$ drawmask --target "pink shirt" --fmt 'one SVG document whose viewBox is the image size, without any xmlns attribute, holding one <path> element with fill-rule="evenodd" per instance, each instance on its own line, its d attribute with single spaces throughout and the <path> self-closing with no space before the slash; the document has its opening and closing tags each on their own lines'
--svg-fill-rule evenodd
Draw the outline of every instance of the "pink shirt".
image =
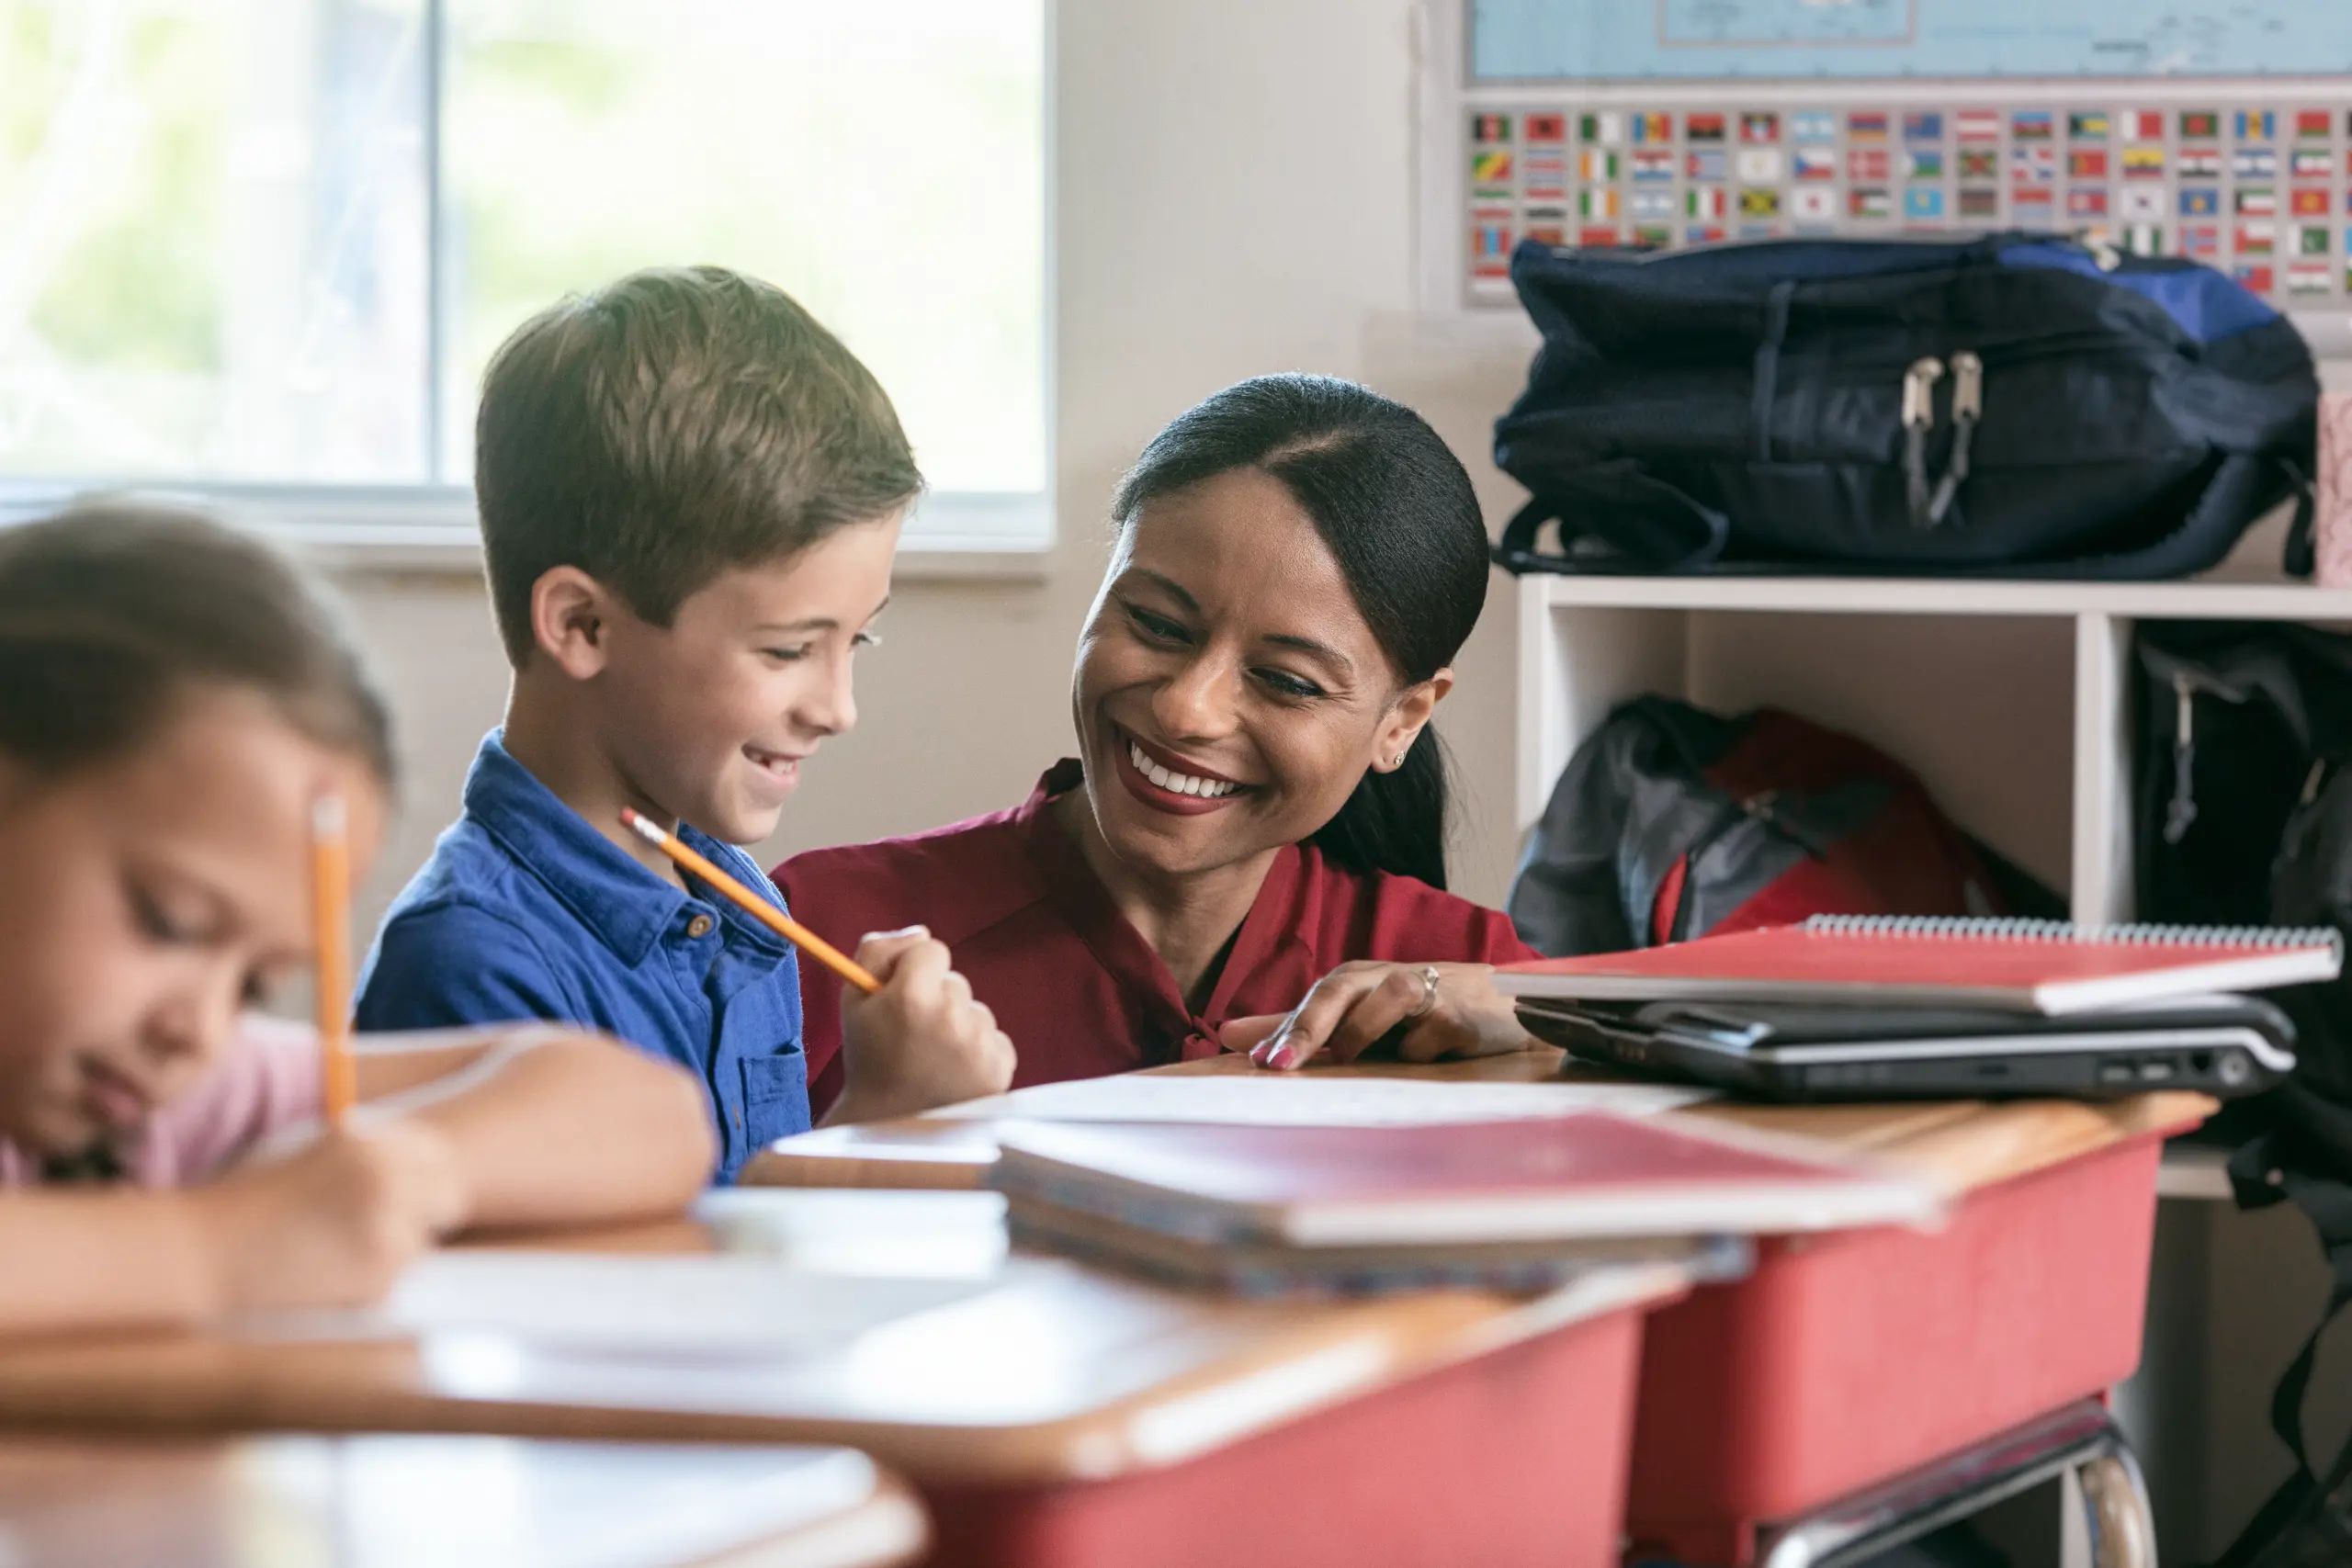
<svg viewBox="0 0 2352 1568">
<path fill-rule="evenodd" d="M 179 1098 L 158 1111 L 122 1152 L 130 1177 L 142 1186 L 166 1188 L 202 1182 L 218 1174 L 254 1145 L 284 1128 L 319 1117 L 322 1100 L 316 1037 L 309 1028 L 257 1015 L 247 1015 L 224 1061 Z M 39 1179 L 40 1163 L 0 1139 L 0 1187 L 28 1184 Z"/>
</svg>

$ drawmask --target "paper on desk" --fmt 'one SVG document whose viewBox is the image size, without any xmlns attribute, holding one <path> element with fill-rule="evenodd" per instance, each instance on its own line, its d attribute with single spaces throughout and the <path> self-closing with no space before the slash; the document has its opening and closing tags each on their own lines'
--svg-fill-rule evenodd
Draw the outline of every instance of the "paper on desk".
<svg viewBox="0 0 2352 1568">
<path fill-rule="evenodd" d="M 1548 1117 L 1593 1109 L 1645 1116 L 1712 1098 L 1708 1090 L 1663 1084 L 1558 1081 L 1532 1083 L 1462 1082 L 1265 1073 L 1248 1076 L 1127 1075 L 1041 1085 L 936 1110 L 929 1115 L 950 1119 L 1024 1118 L 1055 1121 L 1189 1122 L 1273 1126 L 1398 1126 Z"/>
<path fill-rule="evenodd" d="M 801 1270 L 775 1258 L 723 1255 L 618 1256 L 481 1249 L 432 1253 L 410 1267 L 381 1307 L 357 1312 L 282 1314 L 241 1320 L 236 1329 L 258 1337 L 353 1340 L 404 1339 L 446 1333 L 499 1333 L 541 1348 L 648 1355 L 710 1356 L 794 1353 L 839 1343 L 888 1322 L 978 1295 L 990 1287 L 989 1280 L 860 1277 Z"/>
</svg>

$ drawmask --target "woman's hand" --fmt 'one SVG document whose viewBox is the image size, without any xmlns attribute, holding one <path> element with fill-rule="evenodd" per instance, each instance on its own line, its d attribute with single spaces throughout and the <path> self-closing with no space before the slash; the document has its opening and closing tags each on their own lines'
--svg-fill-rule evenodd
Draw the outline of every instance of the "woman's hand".
<svg viewBox="0 0 2352 1568">
<path fill-rule="evenodd" d="M 1334 1064 L 1350 1062 L 1395 1031 L 1397 1056 L 1418 1062 L 1501 1054 L 1525 1049 L 1532 1040 L 1517 1021 L 1510 1002 L 1492 986 L 1493 966 L 1475 964 L 1416 964 L 1363 961 L 1343 964 L 1316 984 L 1296 1008 L 1287 1014 L 1230 1020 L 1219 1032 L 1227 1050 L 1247 1051 L 1256 1065 L 1279 1070 L 1295 1069 L 1318 1055 Z"/>
</svg>

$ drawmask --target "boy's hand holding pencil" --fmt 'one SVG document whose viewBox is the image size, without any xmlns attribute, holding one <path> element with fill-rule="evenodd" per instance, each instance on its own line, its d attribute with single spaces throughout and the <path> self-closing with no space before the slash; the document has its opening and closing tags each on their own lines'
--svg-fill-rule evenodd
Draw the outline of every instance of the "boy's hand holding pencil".
<svg viewBox="0 0 2352 1568">
<path fill-rule="evenodd" d="M 825 1122 L 839 1124 L 911 1114 L 942 1105 L 1001 1092 L 1011 1084 L 1017 1054 L 988 1008 L 975 999 L 968 981 L 952 968 L 949 950 L 921 927 L 866 936 L 854 958 L 844 955 L 653 821 L 624 807 L 623 823 L 686 871 L 839 976 L 846 983 L 842 998 L 844 1090 Z"/>
</svg>

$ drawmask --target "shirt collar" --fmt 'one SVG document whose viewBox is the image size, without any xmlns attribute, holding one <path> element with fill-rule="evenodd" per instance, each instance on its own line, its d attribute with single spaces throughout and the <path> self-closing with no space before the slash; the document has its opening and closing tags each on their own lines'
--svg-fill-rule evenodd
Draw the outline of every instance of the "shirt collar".
<svg viewBox="0 0 2352 1568">
<path fill-rule="evenodd" d="M 500 729 L 485 736 L 463 786 L 463 811 L 501 845 L 522 870 L 542 884 L 622 961 L 632 967 L 643 963 L 661 936 L 691 901 L 683 890 L 648 869 L 598 832 L 507 751 Z M 683 822 L 676 828 L 681 840 L 743 879 L 741 853 Z M 785 951 L 781 942 L 723 900 L 712 900 L 730 935 Z"/>
</svg>

